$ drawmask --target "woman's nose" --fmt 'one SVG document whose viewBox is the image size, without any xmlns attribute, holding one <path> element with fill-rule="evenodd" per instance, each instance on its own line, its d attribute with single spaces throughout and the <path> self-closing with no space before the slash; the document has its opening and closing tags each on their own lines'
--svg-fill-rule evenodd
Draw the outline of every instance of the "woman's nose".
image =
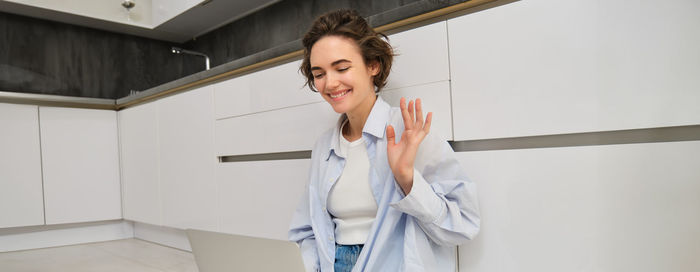
<svg viewBox="0 0 700 272">
<path fill-rule="evenodd" d="M 326 78 L 326 90 L 330 90 L 332 91 L 340 85 L 340 83 L 337 76 L 333 73 L 327 73 Z"/>
</svg>

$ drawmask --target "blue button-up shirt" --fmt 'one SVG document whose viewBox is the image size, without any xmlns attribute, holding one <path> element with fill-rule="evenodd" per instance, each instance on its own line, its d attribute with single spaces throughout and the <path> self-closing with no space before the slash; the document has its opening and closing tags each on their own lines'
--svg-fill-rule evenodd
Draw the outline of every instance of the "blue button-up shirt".
<svg viewBox="0 0 700 272">
<path fill-rule="evenodd" d="M 455 247 L 475 237 L 479 230 L 480 222 L 475 184 L 467 178 L 448 143 L 429 133 L 420 145 L 414 164 L 414 182 L 409 194 L 405 195 L 396 181 L 387 160 L 387 149 L 386 126 L 390 124 L 396 129 L 396 139 L 400 139 L 404 129 L 400 109 L 391 107 L 378 96 L 363 129 L 363 136 L 370 162 L 369 182 L 378 208 L 376 217 L 353 271 L 454 271 L 456 263 Z M 318 140 L 312 151 L 310 178 L 306 191 L 296 211 L 289 230 L 289 240 L 299 243 L 307 271 L 333 271 L 335 256 L 334 223 L 326 208 L 329 192 L 342 173 L 346 160 L 338 154 L 340 132 L 337 126 L 324 133 Z M 345 118 L 344 114 L 337 124 L 340 125 Z"/>
</svg>

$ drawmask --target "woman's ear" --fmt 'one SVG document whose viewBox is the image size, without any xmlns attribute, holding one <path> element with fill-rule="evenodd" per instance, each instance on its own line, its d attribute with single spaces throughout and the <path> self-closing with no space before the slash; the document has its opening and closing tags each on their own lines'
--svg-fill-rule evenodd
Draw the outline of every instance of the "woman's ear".
<svg viewBox="0 0 700 272">
<path fill-rule="evenodd" d="M 371 76 L 375 76 L 379 74 L 380 69 L 380 65 L 378 61 L 371 61 L 368 66 L 368 70 Z"/>
</svg>

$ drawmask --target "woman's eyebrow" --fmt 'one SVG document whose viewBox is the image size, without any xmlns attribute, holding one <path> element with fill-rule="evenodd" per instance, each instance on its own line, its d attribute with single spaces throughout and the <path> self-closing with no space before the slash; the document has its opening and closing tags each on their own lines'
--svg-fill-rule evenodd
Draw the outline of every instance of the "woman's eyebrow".
<svg viewBox="0 0 700 272">
<path fill-rule="evenodd" d="M 341 60 L 337 60 L 332 63 L 331 66 L 335 66 L 336 65 L 344 62 L 348 62 L 351 63 L 351 61 L 346 59 L 339 59 Z"/>
<path fill-rule="evenodd" d="M 331 66 L 334 66 L 344 62 L 353 63 L 349 60 L 345 59 L 340 59 L 331 63 Z M 322 70 L 322 68 L 317 66 L 314 66 L 313 68 L 312 66 L 310 70 L 314 71 L 315 70 Z"/>
</svg>

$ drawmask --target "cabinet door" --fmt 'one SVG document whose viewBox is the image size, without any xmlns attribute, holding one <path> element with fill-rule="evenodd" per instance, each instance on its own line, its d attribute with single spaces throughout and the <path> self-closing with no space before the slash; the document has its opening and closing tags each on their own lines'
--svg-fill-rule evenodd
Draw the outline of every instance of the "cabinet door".
<svg viewBox="0 0 700 272">
<path fill-rule="evenodd" d="M 210 87 L 205 87 L 162 99 L 158 101 L 158 127 L 160 174 L 160 185 L 163 214 L 163 224 L 175 228 L 193 228 L 218 231 L 217 209 L 217 190 L 214 178 L 214 167 L 218 160 L 213 151 L 213 129 L 214 115 L 212 103 L 212 93 Z"/>
<path fill-rule="evenodd" d="M 0 228 L 36 225 L 44 225 L 44 214 L 41 169 L 40 140 L 39 135 L 38 107 L 30 105 L 0 104 L 0 127 L 2 131 L 0 135 Z"/>
<path fill-rule="evenodd" d="M 266 153 L 311 150 L 316 139 L 325 131 L 334 126 L 340 116 L 325 101 L 311 104 L 241 116 L 216 121 L 216 153 L 221 156 Z"/>
<path fill-rule="evenodd" d="M 455 140 L 511 137 L 700 124 L 700 76 L 700 21 L 698 15 L 700 1 L 636 1 L 633 5 L 626 1 L 585 1 L 528 0 L 516 2 L 453 19 L 448 21 L 453 102 L 454 106 Z"/>
<path fill-rule="evenodd" d="M 697 194 L 700 190 L 700 141 L 510 150 L 499 150 L 457 153 L 457 157 L 472 180 L 477 184 L 482 222 L 480 236 L 459 247 L 459 269 L 466 272 L 517 271 L 529 272 L 542 271 L 700 271 L 697 254 L 700 250 L 700 199 Z"/>
<path fill-rule="evenodd" d="M 40 119 L 42 158 L 46 213 L 46 224 L 57 224 L 117 219 L 122 218 L 121 214 L 117 119 L 115 111 L 86 109 L 43 107 L 39 107 Z"/>
<path fill-rule="evenodd" d="M 293 215 L 308 183 L 308 175 L 310 164 L 310 159 L 298 159 L 296 160 L 283 160 L 221 163 L 217 168 L 216 176 L 218 183 L 221 202 L 221 232 L 283 240 L 287 240 L 287 231 Z"/>
<path fill-rule="evenodd" d="M 153 102 L 141 105 L 118 112 L 121 157 L 121 166 L 123 213 L 125 219 L 157 225 L 162 225 L 162 213 L 160 200 L 158 140 L 157 103 Z"/>
<path fill-rule="evenodd" d="M 214 91 L 216 119 L 220 119 L 254 113 L 290 107 L 323 101 L 321 95 L 312 91 L 304 85 L 305 79 L 299 72 L 301 60 L 282 64 L 249 74 L 234 78 L 212 85 Z"/>
<path fill-rule="evenodd" d="M 386 84 L 385 89 L 392 89 L 442 81 L 449 80 L 449 64 L 446 22 L 443 21 L 398 33 L 389 36 L 389 41 L 397 55 L 394 59 L 391 72 Z"/>
</svg>

